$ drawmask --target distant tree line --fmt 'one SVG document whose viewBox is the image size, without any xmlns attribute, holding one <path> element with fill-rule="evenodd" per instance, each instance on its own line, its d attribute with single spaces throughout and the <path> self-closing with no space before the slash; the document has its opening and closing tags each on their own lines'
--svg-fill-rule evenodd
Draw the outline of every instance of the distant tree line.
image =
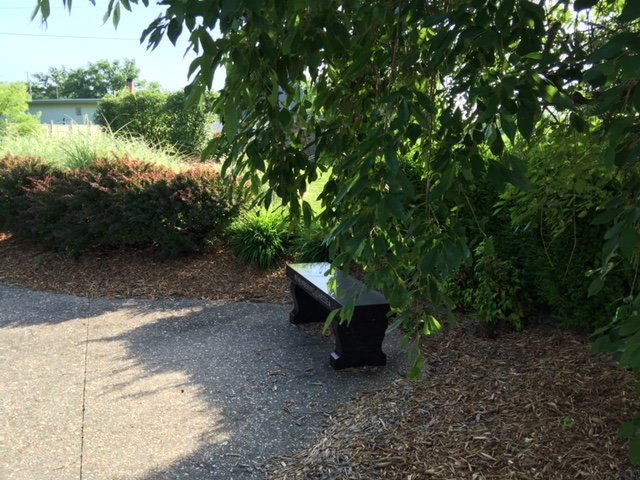
<svg viewBox="0 0 640 480">
<path fill-rule="evenodd" d="M 155 82 L 148 82 L 139 79 L 140 71 L 133 59 L 128 59 L 111 61 L 104 59 L 96 62 L 90 62 L 86 66 L 72 69 L 64 67 L 51 67 L 47 72 L 33 74 L 30 80 L 30 91 L 33 99 L 82 98 L 101 98 L 107 95 L 114 95 L 126 87 L 127 79 L 136 79 L 137 88 L 146 88 L 159 89 L 159 85 Z"/>
</svg>

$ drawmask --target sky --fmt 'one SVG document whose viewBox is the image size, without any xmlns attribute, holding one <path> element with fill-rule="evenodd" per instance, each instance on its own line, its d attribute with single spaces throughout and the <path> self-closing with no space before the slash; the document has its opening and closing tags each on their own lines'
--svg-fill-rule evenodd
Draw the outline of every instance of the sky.
<svg viewBox="0 0 640 480">
<path fill-rule="evenodd" d="M 111 60 L 134 59 L 140 71 L 140 80 L 156 81 L 165 89 L 171 91 L 180 90 L 189 83 L 187 75 L 189 66 L 195 55 L 190 52 L 185 58 L 184 54 L 188 45 L 185 34 L 175 47 L 166 37 L 154 51 L 149 51 L 138 41 L 142 32 L 163 10 L 161 6 L 151 5 L 146 9 L 141 5 L 132 5 L 133 12 L 123 11 L 117 31 L 110 20 L 104 25 L 102 19 L 107 4 L 107 0 L 97 0 L 95 8 L 88 0 L 74 0 L 71 15 L 63 6 L 62 0 L 50 0 L 51 12 L 47 26 L 43 26 L 38 18 L 30 20 L 37 0 L 0 0 L 0 82 L 26 81 L 35 73 L 45 73 L 52 67 L 78 68 L 103 59 Z M 223 87 L 224 75 L 217 75 L 213 85 L 214 91 Z"/>
</svg>

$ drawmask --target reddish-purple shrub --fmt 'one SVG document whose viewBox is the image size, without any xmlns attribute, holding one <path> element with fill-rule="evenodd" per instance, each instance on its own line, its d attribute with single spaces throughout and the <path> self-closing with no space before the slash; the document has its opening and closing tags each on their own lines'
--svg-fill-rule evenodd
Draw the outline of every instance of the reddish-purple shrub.
<svg viewBox="0 0 640 480">
<path fill-rule="evenodd" d="M 178 174 L 166 168 L 125 158 L 116 160 L 102 159 L 83 169 L 51 173 L 23 183 L 20 197 L 21 211 L 9 211 L 7 225 L 14 234 L 36 240 L 54 249 L 75 252 L 80 252 L 94 246 L 155 245 L 161 254 L 172 256 L 201 249 L 207 242 L 221 234 L 237 208 L 225 197 L 223 183 L 216 171 L 207 168 L 197 167 Z M 0 183 L 0 196 L 5 193 Z"/>
</svg>

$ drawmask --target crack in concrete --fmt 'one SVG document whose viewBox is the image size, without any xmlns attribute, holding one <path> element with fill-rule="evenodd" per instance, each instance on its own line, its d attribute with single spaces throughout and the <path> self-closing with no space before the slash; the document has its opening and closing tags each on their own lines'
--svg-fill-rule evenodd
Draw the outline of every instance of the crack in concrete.
<svg viewBox="0 0 640 480">
<path fill-rule="evenodd" d="M 80 480 L 83 480 L 83 466 L 84 444 L 85 411 L 86 411 L 85 405 L 86 393 L 87 380 L 88 358 L 89 336 L 89 320 L 86 323 L 87 326 L 86 331 L 85 345 L 84 366 L 84 377 L 83 381 L 82 402 L 81 427 L 80 462 L 80 467 L 79 476 Z"/>
</svg>

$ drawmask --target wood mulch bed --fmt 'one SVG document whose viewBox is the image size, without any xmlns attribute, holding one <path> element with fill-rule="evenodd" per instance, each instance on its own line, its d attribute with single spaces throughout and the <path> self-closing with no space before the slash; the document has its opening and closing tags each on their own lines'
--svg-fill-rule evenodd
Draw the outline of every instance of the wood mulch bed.
<svg viewBox="0 0 640 480">
<path fill-rule="evenodd" d="M 640 409 L 640 401 L 633 389 L 638 376 L 618 369 L 607 358 L 590 356 L 588 339 L 580 335 L 547 327 L 533 327 L 521 333 L 503 333 L 496 339 L 481 338 L 472 332 L 473 325 L 463 319 L 459 326 L 425 342 L 425 377 L 420 383 L 400 378 L 385 390 L 369 392 L 333 411 L 324 431 L 305 450 L 272 460 L 268 465 L 269 479 L 473 479 L 640 479 L 640 468 L 630 466 L 627 456 L 627 442 L 617 436 L 617 427 Z M 223 242 L 200 254 L 173 260 L 158 260 L 150 250 L 97 250 L 74 259 L 0 233 L 0 281 L 11 285 L 89 297 L 133 297 L 156 298 L 176 296 L 230 301 L 247 300 L 282 303 L 291 302 L 283 265 L 268 272 L 240 264 Z"/>
<path fill-rule="evenodd" d="M 285 303 L 290 301 L 289 287 L 284 272 L 284 263 L 277 268 L 267 271 L 239 263 L 224 243 L 220 243 L 201 253 L 173 259 L 158 259 L 152 249 L 101 249 L 88 252 L 76 258 L 61 253 L 51 252 L 34 243 L 18 240 L 0 232 L 0 282 L 34 289 L 87 297 L 130 298 L 147 298 L 186 297 L 198 299 L 233 301 L 244 300 Z"/>
<path fill-rule="evenodd" d="M 634 387 L 637 376 L 620 370 L 605 359 L 591 357 L 588 340 L 573 333 L 537 327 L 521 333 L 504 334 L 493 340 L 474 335 L 463 320 L 460 326 L 426 342 L 424 349 L 427 367 L 425 378 L 419 383 L 400 378 L 390 388 L 366 394 L 337 409 L 329 419 L 322 435 L 302 452 L 272 460 L 269 469 L 271 479 L 404 479 L 408 480 L 429 479 L 640 479 L 640 468 L 630 466 L 627 456 L 627 443 L 616 435 L 622 419 L 629 419 L 640 406 Z"/>
</svg>

